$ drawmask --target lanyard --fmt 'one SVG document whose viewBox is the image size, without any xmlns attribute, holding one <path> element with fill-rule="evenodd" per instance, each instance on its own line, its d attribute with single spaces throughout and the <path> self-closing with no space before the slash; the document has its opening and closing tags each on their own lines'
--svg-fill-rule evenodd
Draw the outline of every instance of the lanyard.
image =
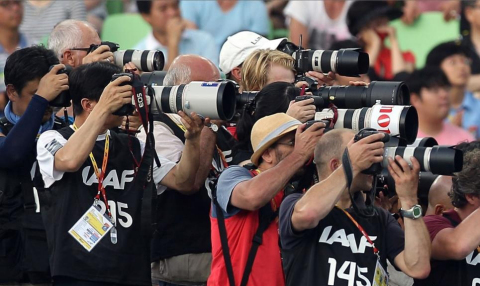
<svg viewBox="0 0 480 286">
<path fill-rule="evenodd" d="M 339 208 L 340 209 L 344 212 L 355 225 L 360 231 L 370 244 L 372 245 L 374 254 L 376 254 L 380 260 L 379 251 L 375 245 L 366 232 L 363 228 L 348 212 L 343 209 Z"/>
<path fill-rule="evenodd" d="M 102 195 L 108 214 L 113 223 L 113 219 L 106 195 L 106 191 L 103 185 L 103 181 L 105 176 L 108 160 L 109 154 L 109 136 L 107 133 L 105 141 L 104 153 L 101 171 L 99 170 L 95 159 L 91 151 L 89 155 L 95 173 L 98 180 L 98 189 L 97 194 L 95 197 L 94 203 L 96 206 L 100 198 L 100 194 Z M 78 129 L 74 123 L 72 128 L 76 131 Z"/>
</svg>

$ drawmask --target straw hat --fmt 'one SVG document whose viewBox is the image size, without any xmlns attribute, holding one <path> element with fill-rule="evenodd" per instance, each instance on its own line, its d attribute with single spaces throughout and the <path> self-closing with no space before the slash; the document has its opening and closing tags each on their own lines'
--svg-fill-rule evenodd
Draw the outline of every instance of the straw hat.
<svg viewBox="0 0 480 286">
<path fill-rule="evenodd" d="M 251 141 L 254 152 L 251 158 L 251 160 L 254 164 L 258 166 L 258 162 L 264 152 L 280 138 L 286 134 L 297 129 L 302 123 L 290 116 L 284 113 L 278 113 L 273 115 L 267 116 L 260 119 L 255 123 L 252 129 L 251 136 Z"/>
</svg>

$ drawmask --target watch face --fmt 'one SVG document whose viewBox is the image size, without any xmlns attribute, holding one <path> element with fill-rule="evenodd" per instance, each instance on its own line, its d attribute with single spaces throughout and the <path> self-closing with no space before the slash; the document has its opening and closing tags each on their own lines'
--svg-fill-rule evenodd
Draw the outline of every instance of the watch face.
<svg viewBox="0 0 480 286">
<path fill-rule="evenodd" d="M 414 217 L 420 217 L 422 213 L 422 211 L 421 207 L 415 206 L 413 209 L 413 213 Z"/>
<path fill-rule="evenodd" d="M 211 124 L 210 129 L 211 127 L 212 131 L 217 132 L 218 130 L 218 126 L 215 124 Z"/>
</svg>

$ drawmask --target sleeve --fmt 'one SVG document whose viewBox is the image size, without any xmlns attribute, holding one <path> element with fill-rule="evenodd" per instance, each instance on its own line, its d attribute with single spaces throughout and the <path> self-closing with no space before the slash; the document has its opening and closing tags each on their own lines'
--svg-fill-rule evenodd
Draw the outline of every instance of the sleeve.
<svg viewBox="0 0 480 286">
<path fill-rule="evenodd" d="M 67 141 L 61 134 L 54 130 L 50 130 L 43 133 L 40 137 L 37 143 L 37 159 L 40 172 L 45 183 L 45 188 L 49 187 L 58 180 L 62 179 L 64 172 L 55 169 L 54 165 L 56 152 L 60 149 L 65 145 Z"/>
<path fill-rule="evenodd" d="M 170 129 L 160 122 L 154 121 L 154 126 L 155 150 L 159 156 L 162 156 L 167 159 L 174 162 L 179 162 L 184 146 L 183 142 L 170 131 Z M 142 131 L 137 136 L 139 140 L 145 142 L 146 138 L 145 133 L 143 128 Z"/>
<path fill-rule="evenodd" d="M 86 7 L 84 3 L 84 1 L 73 1 L 71 2 L 67 2 L 69 6 L 70 8 L 71 6 L 70 15 L 70 19 L 80 20 L 85 21 L 86 19 L 87 14 L 86 11 Z"/>
<path fill-rule="evenodd" d="M 296 204 L 303 194 L 296 193 L 289 195 L 285 198 L 280 206 L 279 215 L 279 231 L 281 244 L 281 248 L 286 250 L 294 248 L 299 242 L 299 238 L 303 237 L 304 232 L 300 233 L 296 233 L 293 229 L 292 222 L 291 218 Z"/>
<path fill-rule="evenodd" d="M 11 130 L 6 137 L 0 137 L 0 154 L 2 154 L 2 158 L 0 161 L 0 168 L 11 168 L 16 166 L 22 164 L 24 159 L 30 154 L 31 150 L 34 150 L 36 138 L 41 124 L 42 118 L 48 105 L 48 101 L 38 95 L 34 95 L 27 108 L 24 114 Z"/>
<path fill-rule="evenodd" d="M 428 230 L 430 235 L 431 241 L 433 241 L 437 234 L 442 230 L 446 228 L 453 228 L 453 227 L 449 220 L 442 216 L 436 215 L 430 215 L 424 217 L 424 221 Z"/>
<path fill-rule="evenodd" d="M 180 1 L 180 8 L 182 16 L 184 19 L 192 22 L 196 24 L 197 28 L 200 29 L 200 25 L 199 20 L 197 16 L 197 6 L 202 3 L 198 3 L 201 1 Z"/>
<path fill-rule="evenodd" d="M 252 179 L 252 176 L 248 170 L 242 167 L 238 166 L 233 166 L 228 168 L 223 172 L 219 178 L 217 186 L 217 199 L 220 206 L 224 212 L 227 217 L 233 216 L 241 210 L 235 207 L 230 204 L 230 199 L 234 189 L 239 183 Z"/>
<path fill-rule="evenodd" d="M 157 194 L 159 194 L 166 190 L 166 186 L 160 184 L 163 179 L 176 165 L 175 163 L 171 161 L 160 155 L 158 155 L 158 157 L 161 165 L 159 168 L 154 159 L 153 173 L 153 177 L 154 181 L 157 186 Z M 139 140 L 142 154 L 143 155 L 145 147 L 145 143 L 141 140 Z"/>
<path fill-rule="evenodd" d="M 303 1 L 290 1 L 287 5 L 284 10 L 284 15 L 288 18 L 292 18 L 306 26 L 308 26 L 308 10 L 310 9 L 306 9 L 305 4 L 308 4 Z"/>
<path fill-rule="evenodd" d="M 251 4 L 251 14 L 252 20 L 250 28 L 250 30 L 257 33 L 261 35 L 267 36 L 269 34 L 270 28 L 269 16 L 267 10 L 265 3 L 262 1 L 257 1 L 253 2 L 253 1 L 248 4 Z"/>
<path fill-rule="evenodd" d="M 394 259 L 404 250 L 405 246 L 405 236 L 403 231 L 400 225 L 394 218 L 391 214 L 384 210 L 382 210 L 382 214 L 385 218 L 386 223 L 385 234 L 386 234 L 385 241 L 387 257 L 391 264 L 394 265 Z"/>
</svg>

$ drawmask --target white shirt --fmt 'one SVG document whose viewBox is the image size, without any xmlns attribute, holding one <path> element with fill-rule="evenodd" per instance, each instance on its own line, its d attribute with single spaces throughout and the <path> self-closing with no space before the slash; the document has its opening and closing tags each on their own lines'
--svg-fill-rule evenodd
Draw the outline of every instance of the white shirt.
<svg viewBox="0 0 480 286">
<path fill-rule="evenodd" d="M 311 49 L 329 49 L 334 42 L 351 38 L 346 22 L 346 16 L 349 8 L 353 1 L 346 1 L 341 13 L 337 19 L 333 20 L 327 15 L 323 1 L 290 1 L 284 10 L 285 17 L 293 18 L 308 28 L 309 38 L 310 38 L 309 43 L 304 43 L 303 45 Z"/>
<path fill-rule="evenodd" d="M 50 187 L 54 183 L 62 179 L 64 172 L 56 169 L 54 165 L 55 160 L 54 157 L 55 153 L 66 144 L 67 140 L 58 132 L 54 130 L 43 132 L 39 138 L 37 144 L 37 159 L 40 171 L 46 188 Z M 153 176 L 154 181 L 157 185 L 157 192 L 159 193 L 164 191 L 166 187 L 159 184 L 163 179 L 171 170 L 176 164 L 173 162 L 163 157 L 158 156 L 161 164 L 160 168 L 154 163 Z M 96 141 L 104 141 L 108 133 L 109 136 L 110 132 L 108 129 L 107 133 L 98 136 Z M 144 141 L 140 141 L 141 151 L 143 155 L 145 147 Z"/>
</svg>

